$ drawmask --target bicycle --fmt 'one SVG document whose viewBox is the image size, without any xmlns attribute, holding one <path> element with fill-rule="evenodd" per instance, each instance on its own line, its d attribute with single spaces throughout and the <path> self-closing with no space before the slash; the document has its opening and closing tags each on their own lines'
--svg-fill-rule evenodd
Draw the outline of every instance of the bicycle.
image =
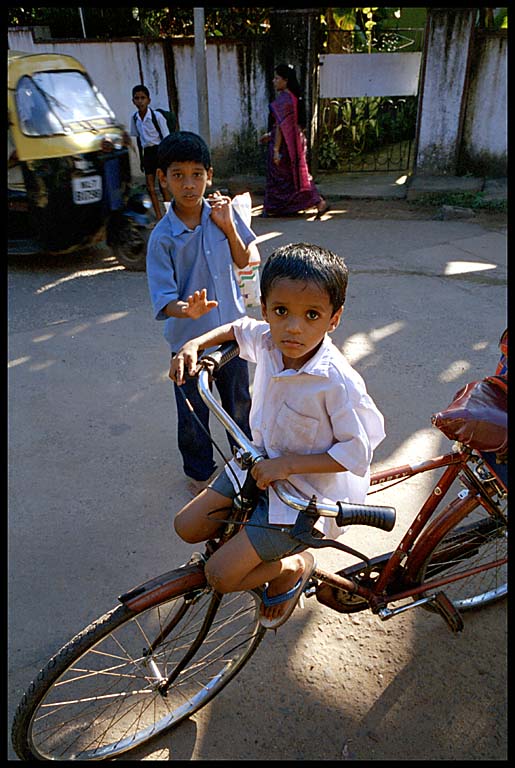
<svg viewBox="0 0 515 768">
<path fill-rule="evenodd" d="M 120 604 L 82 630 L 54 655 L 25 692 L 16 712 L 12 728 L 12 743 L 21 760 L 97 760 L 114 758 L 151 740 L 195 713 L 221 691 L 252 657 L 266 631 L 259 623 L 261 590 L 221 595 L 208 587 L 203 567 L 210 555 L 244 525 L 253 507 L 255 485 L 249 472 L 219 539 L 208 541 L 204 553 L 195 553 L 187 563 L 130 590 L 119 597 Z M 320 515 L 335 517 L 338 526 L 361 524 L 391 532 L 395 523 L 394 507 L 342 503 L 324 504 L 298 496 L 290 483 L 279 481 L 273 485 L 280 498 L 299 512 L 293 535 L 313 548 L 332 546 L 358 557 L 360 562 L 333 573 L 316 568 L 303 593 L 337 612 L 351 613 L 369 608 L 384 621 L 418 605 L 439 614 L 454 633 L 463 630 L 462 612 L 490 604 L 507 595 L 507 485 L 495 468 L 495 461 L 457 443 L 449 453 L 412 466 L 406 465 L 372 473 L 371 486 L 395 483 L 424 472 L 444 469 L 395 551 L 370 559 L 339 541 L 313 537 L 313 526 Z M 240 466 L 248 470 L 263 457 L 213 397 L 210 384 L 218 369 L 239 352 L 234 341 L 203 357 L 198 375 L 198 387 L 204 401 L 241 448 L 234 450 Z M 442 504 L 457 478 L 465 487 L 451 503 Z"/>
</svg>

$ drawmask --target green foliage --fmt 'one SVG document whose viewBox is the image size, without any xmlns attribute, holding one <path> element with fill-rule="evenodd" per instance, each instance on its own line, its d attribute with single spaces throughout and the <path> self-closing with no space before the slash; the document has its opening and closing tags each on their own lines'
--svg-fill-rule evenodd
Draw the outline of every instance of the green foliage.
<svg viewBox="0 0 515 768">
<path fill-rule="evenodd" d="M 176 35 L 194 35 L 193 7 L 126 7 L 104 8 L 83 6 L 82 10 L 87 38 L 92 39 L 107 39 L 134 36 L 154 37 Z M 223 36 L 241 39 L 247 39 L 268 33 L 271 8 L 219 8 L 205 7 L 205 28 L 207 36 Z M 52 8 L 39 7 L 8 8 L 8 25 L 13 26 L 49 26 L 53 37 L 59 38 L 83 36 L 78 7 L 66 7 Z"/>
<path fill-rule="evenodd" d="M 342 151 L 340 147 L 333 137 L 329 135 L 327 129 L 323 134 L 319 145 L 318 158 L 319 167 L 324 170 L 337 170 L 341 165 L 343 159 L 342 155 Z"/>
<path fill-rule="evenodd" d="M 327 37 L 330 33 L 331 18 L 336 28 L 347 34 L 344 52 L 353 53 L 361 53 L 392 52 L 407 48 L 411 51 L 422 51 L 423 37 L 423 29 L 425 24 L 426 8 L 370 7 L 366 8 L 335 8 L 325 9 L 321 16 L 322 41 L 323 47 L 327 47 Z"/>
<path fill-rule="evenodd" d="M 497 29 L 508 29 L 508 10 L 506 6 L 502 8 L 496 8 L 494 16 L 494 27 Z"/>
<path fill-rule="evenodd" d="M 470 208 L 474 210 L 480 210 L 496 212 L 507 212 L 507 200 L 503 199 L 484 199 L 484 192 L 473 192 L 435 193 L 437 192 L 421 195 L 409 202 L 412 206 L 421 207 L 429 206 L 432 207 L 440 207 L 444 205 L 456 206 Z"/>
<path fill-rule="evenodd" d="M 319 150 L 319 165 L 321 169 L 338 169 L 346 158 L 358 156 L 390 144 L 413 138 L 416 124 L 417 102 L 416 97 L 360 97 L 362 98 L 328 99 L 322 101 L 321 114 L 321 138 Z"/>
<path fill-rule="evenodd" d="M 381 110 L 380 121 L 381 142 L 384 144 L 396 142 L 414 138 L 417 114 L 418 99 L 415 95 L 410 97 L 390 97 L 382 98 L 380 109 Z"/>
<path fill-rule="evenodd" d="M 333 19 L 339 28 L 345 31 L 351 31 L 355 29 L 356 25 L 356 8 L 333 8 L 332 13 Z"/>
<path fill-rule="evenodd" d="M 8 22 L 10 26 L 30 26 L 37 25 L 49 27 L 52 37 L 59 38 L 83 38 L 81 21 L 78 7 L 40 7 L 8 8 Z M 134 18 L 131 8 L 91 8 L 84 6 L 82 10 L 86 33 L 88 38 L 106 39 L 113 37 L 140 35 L 140 28 L 138 20 Z"/>
<path fill-rule="evenodd" d="M 476 24 L 479 28 L 492 30 L 507 29 L 508 27 L 508 7 L 501 8 L 481 7 L 477 9 Z"/>
</svg>

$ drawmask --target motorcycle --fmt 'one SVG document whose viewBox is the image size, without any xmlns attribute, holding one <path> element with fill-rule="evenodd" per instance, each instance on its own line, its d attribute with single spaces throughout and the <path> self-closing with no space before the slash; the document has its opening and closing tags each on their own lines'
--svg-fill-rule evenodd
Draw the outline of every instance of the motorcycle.
<svg viewBox="0 0 515 768">
<path fill-rule="evenodd" d="M 145 270 L 146 248 L 151 222 L 148 212 L 152 205 L 148 194 L 132 189 L 129 156 L 130 138 L 81 63 L 71 56 L 50 53 L 32 54 L 10 50 L 8 56 L 8 251 L 13 254 L 65 254 L 105 241 L 118 261 L 128 270 L 141 271 Z"/>
</svg>

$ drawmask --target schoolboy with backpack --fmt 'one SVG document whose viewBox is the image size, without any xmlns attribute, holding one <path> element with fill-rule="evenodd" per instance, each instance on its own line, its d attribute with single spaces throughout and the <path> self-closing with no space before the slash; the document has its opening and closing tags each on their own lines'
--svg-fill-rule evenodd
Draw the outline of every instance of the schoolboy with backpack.
<svg viewBox="0 0 515 768">
<path fill-rule="evenodd" d="M 136 137 L 140 160 L 140 166 L 145 175 L 147 187 L 153 206 L 157 221 L 162 217 L 161 211 L 155 188 L 155 183 L 157 164 L 157 151 L 160 141 L 178 128 L 177 120 L 173 112 L 161 109 L 153 110 L 150 106 L 151 97 L 147 87 L 141 84 L 132 87 L 132 101 L 138 110 L 131 116 L 130 135 Z M 169 201 L 169 195 L 166 189 L 161 189 L 161 193 L 165 202 Z"/>
</svg>

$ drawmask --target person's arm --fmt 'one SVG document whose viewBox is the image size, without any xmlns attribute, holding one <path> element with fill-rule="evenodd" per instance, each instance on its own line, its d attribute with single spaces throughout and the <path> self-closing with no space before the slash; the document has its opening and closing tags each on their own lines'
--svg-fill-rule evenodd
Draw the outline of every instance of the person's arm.
<svg viewBox="0 0 515 768">
<path fill-rule="evenodd" d="M 271 459 L 265 459 L 259 462 L 252 468 L 251 473 L 260 489 L 266 489 L 274 480 L 287 480 L 290 475 L 315 473 L 320 474 L 347 471 L 345 467 L 334 459 L 327 453 L 321 454 L 287 454 L 283 456 Z"/>
<path fill-rule="evenodd" d="M 196 291 L 185 300 L 174 300 L 169 302 L 164 309 L 165 314 L 169 317 L 185 319 L 197 319 L 219 305 L 217 300 L 207 300 L 207 288 Z"/>
<path fill-rule="evenodd" d="M 204 334 L 189 341 L 184 344 L 171 361 L 169 373 L 169 378 L 177 384 L 180 385 L 184 384 L 184 374 L 186 370 L 192 376 L 197 368 L 198 352 L 211 347 L 220 345 L 225 342 L 235 340 L 235 336 L 232 324 L 229 323 L 212 330 Z"/>
<path fill-rule="evenodd" d="M 155 319 L 161 321 L 165 320 L 170 317 L 195 320 L 218 306 L 217 300 L 207 300 L 207 289 L 203 288 L 195 291 L 184 299 L 179 298 L 181 292 L 175 278 L 175 248 L 170 238 L 161 236 L 154 230 L 151 234 L 147 247 L 147 281 Z"/>
<path fill-rule="evenodd" d="M 137 116 L 137 111 L 132 113 L 131 114 L 129 120 L 129 130 L 128 132 L 130 136 L 138 137 L 139 136 L 138 132 L 136 114 Z"/>
<path fill-rule="evenodd" d="M 280 149 L 282 142 L 282 134 L 279 124 L 277 127 L 274 144 L 273 153 L 273 160 L 274 164 L 278 164 L 280 161 Z"/>
<path fill-rule="evenodd" d="M 255 260 L 260 260 L 256 245 L 252 242 L 248 246 L 244 243 L 235 226 L 231 203 L 231 198 L 220 194 L 217 194 L 209 197 L 209 203 L 211 207 L 211 218 L 216 225 L 221 229 L 227 238 L 229 244 L 232 260 L 240 269 L 246 267 L 253 256 Z"/>
</svg>

